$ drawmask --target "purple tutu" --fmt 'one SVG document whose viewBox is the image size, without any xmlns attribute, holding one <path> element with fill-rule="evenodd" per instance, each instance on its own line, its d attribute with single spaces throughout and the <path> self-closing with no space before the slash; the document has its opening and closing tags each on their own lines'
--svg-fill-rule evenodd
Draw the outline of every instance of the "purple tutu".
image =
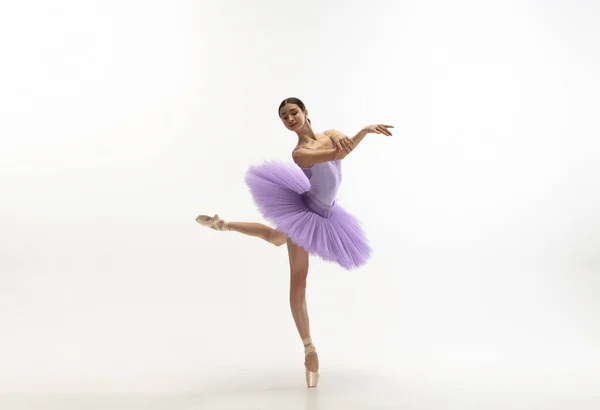
<svg viewBox="0 0 600 410">
<path fill-rule="evenodd" d="M 369 260 L 372 251 L 359 221 L 335 202 L 324 212 L 320 212 L 315 206 L 315 199 L 310 197 L 310 181 L 301 168 L 292 163 L 268 162 L 261 165 L 249 167 L 245 179 L 255 203 L 265 218 L 275 224 L 277 230 L 284 233 L 296 244 L 304 248 L 308 253 L 318 255 L 324 260 L 337 263 L 348 270 L 362 266 Z"/>
</svg>

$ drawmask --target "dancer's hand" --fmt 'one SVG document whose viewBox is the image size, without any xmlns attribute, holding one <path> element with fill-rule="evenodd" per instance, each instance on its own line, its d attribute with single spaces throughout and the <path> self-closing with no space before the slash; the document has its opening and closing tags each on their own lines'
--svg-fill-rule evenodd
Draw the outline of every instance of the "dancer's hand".
<svg viewBox="0 0 600 410">
<path fill-rule="evenodd" d="M 355 144 L 353 140 L 345 136 L 334 139 L 335 140 L 336 148 L 339 152 L 340 151 L 346 155 L 350 153 L 355 147 Z"/>
<path fill-rule="evenodd" d="M 348 138 L 349 141 L 342 143 L 336 141 L 334 157 L 335 157 L 335 160 L 339 160 L 343 159 L 351 152 L 354 146 L 354 142 L 350 139 Z"/>
<path fill-rule="evenodd" d="M 389 130 L 389 128 L 394 128 L 392 125 L 376 124 L 372 125 L 370 125 L 363 128 L 363 129 L 366 133 L 370 133 L 383 134 L 389 136 L 393 135 L 392 134 Z"/>
</svg>

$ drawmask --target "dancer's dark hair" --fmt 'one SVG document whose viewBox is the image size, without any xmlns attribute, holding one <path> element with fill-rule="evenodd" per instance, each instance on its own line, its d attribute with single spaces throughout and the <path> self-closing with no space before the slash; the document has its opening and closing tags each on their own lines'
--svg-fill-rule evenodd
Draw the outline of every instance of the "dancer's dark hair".
<svg viewBox="0 0 600 410">
<path fill-rule="evenodd" d="M 278 115 L 279 113 L 282 107 L 283 107 L 287 104 L 293 104 L 298 105 L 301 110 L 305 112 L 306 108 L 303 102 L 299 99 L 295 97 L 289 97 L 282 101 L 279 107 L 278 111 Z M 310 119 L 307 119 L 310 125 L 311 122 Z"/>
</svg>

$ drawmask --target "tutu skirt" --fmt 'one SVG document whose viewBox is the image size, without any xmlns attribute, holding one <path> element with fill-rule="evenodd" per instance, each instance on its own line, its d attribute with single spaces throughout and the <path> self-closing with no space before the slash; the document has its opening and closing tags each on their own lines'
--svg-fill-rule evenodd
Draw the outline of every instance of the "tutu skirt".
<svg viewBox="0 0 600 410">
<path fill-rule="evenodd" d="M 310 181 L 297 165 L 278 162 L 267 162 L 260 165 L 250 167 L 246 174 L 245 181 L 256 205 L 264 217 L 275 225 L 277 230 L 284 233 L 296 244 L 304 248 L 308 253 L 320 256 L 323 260 L 336 263 L 348 270 L 362 266 L 369 260 L 372 250 L 358 219 L 336 203 L 325 213 L 319 211 L 307 195 L 310 188 Z"/>
</svg>

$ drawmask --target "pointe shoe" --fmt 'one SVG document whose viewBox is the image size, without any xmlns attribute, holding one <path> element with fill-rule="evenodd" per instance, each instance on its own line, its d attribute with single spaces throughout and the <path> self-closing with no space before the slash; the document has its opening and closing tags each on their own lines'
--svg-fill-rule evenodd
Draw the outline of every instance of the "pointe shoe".
<svg viewBox="0 0 600 410">
<path fill-rule="evenodd" d="M 228 223 L 218 216 L 216 213 L 212 218 L 206 215 L 200 215 L 196 217 L 196 222 L 202 225 L 210 228 L 214 230 L 223 231 L 228 231 Z"/>
<path fill-rule="evenodd" d="M 319 378 L 319 374 L 318 370 L 314 372 L 308 369 L 307 365 L 305 360 L 305 371 L 306 383 L 309 388 L 316 387 L 318 383 Z M 316 354 L 316 349 L 312 342 L 311 337 L 303 340 L 305 351 L 305 358 L 310 354 Z"/>
</svg>

